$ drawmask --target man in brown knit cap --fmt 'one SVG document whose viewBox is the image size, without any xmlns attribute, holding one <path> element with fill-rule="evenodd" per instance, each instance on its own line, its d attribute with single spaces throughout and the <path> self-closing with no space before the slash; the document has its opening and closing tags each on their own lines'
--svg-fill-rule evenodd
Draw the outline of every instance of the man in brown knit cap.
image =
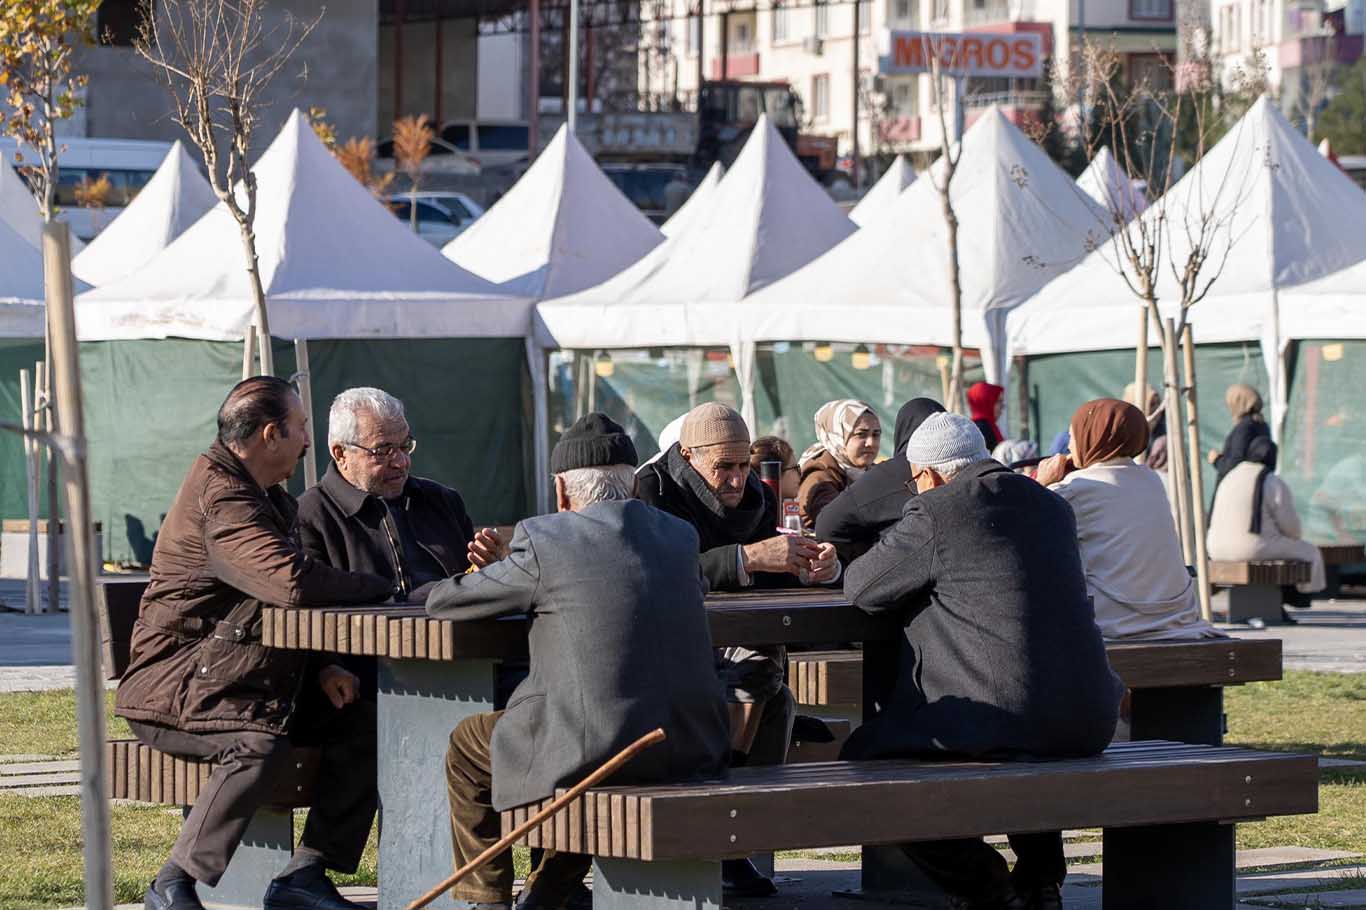
<svg viewBox="0 0 1366 910">
<path fill-rule="evenodd" d="M 696 407 L 684 418 L 679 442 L 638 474 L 639 498 L 694 525 L 701 549 L 700 564 L 712 590 L 733 591 L 753 587 L 798 587 L 804 575 L 812 585 L 837 580 L 841 569 L 832 545 L 778 533 L 778 503 L 772 491 L 750 472 L 750 431 L 739 413 L 724 404 L 710 403 Z M 783 681 L 785 656 L 780 647 L 759 651 L 729 647 L 718 653 L 718 666 L 726 686 L 731 718 L 732 765 L 771 765 L 785 762 L 795 711 L 795 700 Z M 723 882 L 732 896 L 764 896 L 776 892 L 775 886 L 746 859 L 723 862 Z"/>
</svg>

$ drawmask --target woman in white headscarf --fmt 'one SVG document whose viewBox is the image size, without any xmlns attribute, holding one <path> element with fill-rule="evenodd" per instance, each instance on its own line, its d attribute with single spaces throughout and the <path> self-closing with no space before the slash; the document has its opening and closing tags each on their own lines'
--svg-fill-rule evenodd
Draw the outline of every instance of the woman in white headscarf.
<svg viewBox="0 0 1366 910">
<path fill-rule="evenodd" d="M 878 416 L 868 404 L 856 400 L 845 399 L 828 402 L 816 411 L 814 422 L 817 442 L 806 450 L 800 458 L 801 481 L 797 500 L 803 527 L 813 529 L 820 510 L 860 477 L 876 460 L 879 452 L 882 432 Z"/>
</svg>

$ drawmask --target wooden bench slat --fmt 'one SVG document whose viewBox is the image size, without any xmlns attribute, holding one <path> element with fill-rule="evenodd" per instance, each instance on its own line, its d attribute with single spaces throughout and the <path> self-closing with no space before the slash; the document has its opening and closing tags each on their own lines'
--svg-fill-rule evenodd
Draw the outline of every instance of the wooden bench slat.
<svg viewBox="0 0 1366 910">
<path fill-rule="evenodd" d="M 1275 560 L 1243 561 L 1225 561 L 1211 560 L 1209 568 L 1209 579 L 1212 584 L 1227 586 L 1256 585 L 1269 585 L 1280 586 L 1310 581 L 1310 567 L 1307 562 Z"/>
<path fill-rule="evenodd" d="M 1366 547 L 1360 544 L 1336 544 L 1332 545 L 1320 545 L 1319 549 L 1322 555 L 1325 565 L 1330 566 L 1356 564 L 1366 562 Z"/>
</svg>

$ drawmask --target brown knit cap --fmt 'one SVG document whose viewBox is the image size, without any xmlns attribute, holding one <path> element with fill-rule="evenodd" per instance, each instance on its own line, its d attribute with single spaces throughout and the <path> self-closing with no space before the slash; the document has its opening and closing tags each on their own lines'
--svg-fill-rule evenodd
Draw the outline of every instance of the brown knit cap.
<svg viewBox="0 0 1366 910">
<path fill-rule="evenodd" d="M 739 413 L 724 404 L 713 402 L 697 406 L 686 415 L 680 433 L 680 446 L 690 449 L 718 446 L 725 447 L 717 451 L 729 455 L 733 450 L 739 459 L 748 462 L 750 441 L 749 429 Z"/>
</svg>

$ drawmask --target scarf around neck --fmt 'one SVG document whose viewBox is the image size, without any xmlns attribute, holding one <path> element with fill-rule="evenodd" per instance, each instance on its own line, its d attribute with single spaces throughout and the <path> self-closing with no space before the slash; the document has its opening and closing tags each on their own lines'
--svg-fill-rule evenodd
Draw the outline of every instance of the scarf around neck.
<svg viewBox="0 0 1366 910">
<path fill-rule="evenodd" d="M 776 516 L 768 516 L 762 487 L 753 473 L 748 476 L 743 498 L 736 508 L 726 507 L 704 479 L 681 454 L 681 446 L 675 443 L 664 456 L 664 467 L 669 476 L 694 499 L 702 505 L 709 526 L 708 530 L 715 536 L 739 542 L 747 542 L 766 520 L 776 521 Z"/>
<path fill-rule="evenodd" d="M 853 398 L 828 402 L 817 410 L 814 419 L 814 424 L 817 441 L 803 452 L 799 460 L 799 465 L 804 468 L 808 461 L 827 452 L 848 478 L 850 483 L 861 477 L 865 470 L 855 465 L 848 457 L 845 450 L 857 422 L 864 414 L 875 413 L 869 405 Z"/>
</svg>

